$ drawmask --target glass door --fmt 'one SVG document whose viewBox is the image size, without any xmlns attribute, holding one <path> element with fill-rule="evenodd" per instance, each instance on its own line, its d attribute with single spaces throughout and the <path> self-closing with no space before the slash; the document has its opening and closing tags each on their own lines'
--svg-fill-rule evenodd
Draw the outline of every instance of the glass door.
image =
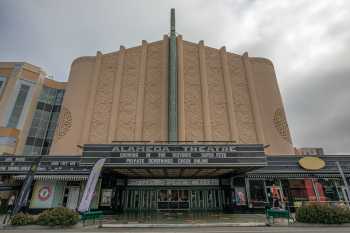
<svg viewBox="0 0 350 233">
<path fill-rule="evenodd" d="M 67 189 L 69 189 L 67 201 L 66 207 L 70 209 L 75 209 L 77 208 L 79 195 L 80 187 L 78 186 L 71 186 Z"/>
<path fill-rule="evenodd" d="M 167 189 L 163 189 L 159 191 L 158 196 L 158 209 L 188 209 L 189 207 L 189 191 L 187 190 Z"/>
</svg>

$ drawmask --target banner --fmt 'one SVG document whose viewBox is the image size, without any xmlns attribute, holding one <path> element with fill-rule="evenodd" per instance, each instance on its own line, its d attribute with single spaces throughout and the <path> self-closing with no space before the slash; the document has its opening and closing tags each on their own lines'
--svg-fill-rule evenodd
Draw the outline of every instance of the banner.
<svg viewBox="0 0 350 233">
<path fill-rule="evenodd" d="M 103 158 L 97 161 L 92 169 L 87 182 L 83 195 L 82 199 L 78 208 L 78 211 L 81 212 L 85 212 L 89 210 L 90 205 L 95 189 L 100 174 L 103 166 L 106 160 L 107 159 Z"/>
<path fill-rule="evenodd" d="M 40 156 L 33 162 L 30 169 L 25 178 L 24 182 L 22 186 L 19 194 L 16 199 L 16 201 L 13 209 L 11 213 L 11 217 L 12 216 L 18 213 L 22 207 L 26 204 L 34 177 L 35 172 L 36 172 L 39 165 L 40 159 L 41 161 L 42 156 Z"/>
</svg>

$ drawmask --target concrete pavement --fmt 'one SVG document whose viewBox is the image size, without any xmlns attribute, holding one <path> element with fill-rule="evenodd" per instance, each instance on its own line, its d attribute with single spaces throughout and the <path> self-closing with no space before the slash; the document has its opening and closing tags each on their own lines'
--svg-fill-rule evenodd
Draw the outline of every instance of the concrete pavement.
<svg viewBox="0 0 350 233">
<path fill-rule="evenodd" d="M 334 227 L 324 226 L 322 227 L 217 227 L 195 228 L 178 228 L 174 229 L 170 228 L 148 228 L 144 229 L 140 228 L 106 229 L 95 228 L 65 229 L 60 228 L 58 229 L 28 230 L 20 229 L 16 229 L 0 230 L 1 233 L 23 233 L 24 231 L 27 233 L 35 233 L 39 232 L 48 233 L 57 233 L 61 232 L 78 233 L 102 233 L 116 233 L 114 232 L 123 233 L 187 233 L 230 233 L 234 232 L 241 233 L 256 233 L 260 232 L 279 233 L 330 233 L 334 232 L 341 233 L 350 233 L 350 227 Z"/>
</svg>

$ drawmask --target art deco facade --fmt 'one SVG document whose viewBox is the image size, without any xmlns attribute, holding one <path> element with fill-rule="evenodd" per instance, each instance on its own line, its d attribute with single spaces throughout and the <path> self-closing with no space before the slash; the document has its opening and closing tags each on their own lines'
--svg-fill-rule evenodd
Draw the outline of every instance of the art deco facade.
<svg viewBox="0 0 350 233">
<path fill-rule="evenodd" d="M 122 46 L 119 51 L 105 54 L 98 52 L 96 56 L 79 57 L 72 63 L 63 103 L 60 122 L 50 154 L 81 154 L 78 145 L 91 144 L 107 144 L 117 141 L 168 141 L 168 86 L 169 64 L 169 37 L 164 35 L 163 40 L 150 43 L 143 41 L 142 45 L 127 49 Z M 266 150 L 266 154 L 294 154 L 293 147 L 273 65 L 269 59 L 249 57 L 247 53 L 240 55 L 225 51 L 225 47 L 218 49 L 205 46 L 203 42 L 194 43 L 183 40 L 179 35 L 176 39 L 177 48 L 178 98 L 178 141 L 226 141 L 244 144 L 259 144 L 270 145 Z"/>
</svg>

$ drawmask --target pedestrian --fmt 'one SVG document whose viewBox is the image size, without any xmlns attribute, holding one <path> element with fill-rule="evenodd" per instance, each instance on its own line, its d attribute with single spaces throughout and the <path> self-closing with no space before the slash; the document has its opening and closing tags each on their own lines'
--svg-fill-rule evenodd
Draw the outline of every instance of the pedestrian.
<svg viewBox="0 0 350 233">
<path fill-rule="evenodd" d="M 15 196 L 16 195 L 12 194 L 9 199 L 8 202 L 8 212 L 10 213 L 12 211 L 15 201 Z"/>
<path fill-rule="evenodd" d="M 7 214 L 4 219 L 3 222 L 3 224 L 6 224 L 7 220 L 10 219 L 11 213 L 12 212 L 15 201 L 16 198 L 14 194 L 12 194 L 8 200 L 7 203 Z"/>
<path fill-rule="evenodd" d="M 272 188 L 271 186 L 272 200 L 272 208 L 279 208 L 280 203 L 279 202 L 279 196 L 277 187 L 273 184 Z"/>
</svg>

